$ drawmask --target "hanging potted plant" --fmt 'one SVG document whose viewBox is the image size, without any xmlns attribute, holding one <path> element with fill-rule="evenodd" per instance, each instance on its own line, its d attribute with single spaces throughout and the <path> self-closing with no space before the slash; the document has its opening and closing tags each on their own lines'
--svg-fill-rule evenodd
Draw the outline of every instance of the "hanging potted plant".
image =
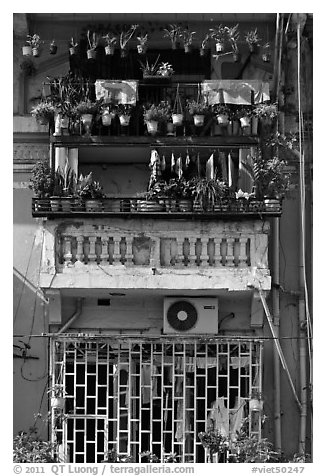
<svg viewBox="0 0 326 476">
<path fill-rule="evenodd" d="M 58 48 L 56 44 L 55 40 L 52 40 L 49 47 L 49 52 L 52 56 L 53 55 L 57 53 L 57 48 Z"/>
<path fill-rule="evenodd" d="M 174 72 L 172 65 L 167 62 L 161 62 L 158 67 L 156 75 L 160 77 L 168 78 L 172 76 Z"/>
<path fill-rule="evenodd" d="M 36 120 L 39 124 L 44 125 L 51 123 L 53 123 L 54 119 L 54 115 L 56 111 L 56 109 L 51 101 L 47 100 L 42 100 L 36 105 L 32 108 L 31 113 L 32 115 Z"/>
<path fill-rule="evenodd" d="M 210 33 L 207 33 L 202 41 L 200 49 L 200 56 L 205 56 L 206 46 L 211 37 Z"/>
<path fill-rule="evenodd" d="M 171 116 L 170 107 L 168 103 L 162 100 L 158 105 L 153 104 L 148 107 L 144 106 L 144 121 L 147 127 L 148 132 L 153 135 L 157 134 L 159 124 L 166 123 Z"/>
<path fill-rule="evenodd" d="M 237 117 L 238 117 L 240 121 L 240 125 L 243 131 L 243 133 L 247 135 L 251 133 L 251 122 L 252 112 L 253 110 L 251 106 L 243 106 L 243 107 L 237 110 Z"/>
<path fill-rule="evenodd" d="M 194 124 L 197 127 L 203 126 L 205 118 L 209 111 L 209 107 L 202 99 L 201 101 L 198 97 L 197 101 L 193 100 L 188 100 L 187 103 L 187 109 L 189 113 L 193 118 Z"/>
<path fill-rule="evenodd" d="M 249 401 L 249 410 L 253 412 L 261 412 L 263 409 L 263 402 L 261 392 L 257 391 L 258 390 L 253 390 Z"/>
<path fill-rule="evenodd" d="M 100 111 L 101 113 L 101 118 L 103 126 L 110 126 L 113 118 L 116 116 L 116 107 L 111 104 L 103 104 Z"/>
<path fill-rule="evenodd" d="M 33 55 L 34 57 L 38 57 L 40 53 L 40 47 L 43 42 L 38 34 L 33 34 L 35 35 L 27 35 L 27 41 L 26 39 L 27 46 L 23 46 L 23 55 Z"/>
<path fill-rule="evenodd" d="M 263 51 L 261 57 L 261 58 L 264 62 L 265 63 L 270 63 L 272 54 L 271 53 L 271 44 L 269 43 L 265 43 L 263 47 L 262 46 Z"/>
<path fill-rule="evenodd" d="M 209 31 L 210 31 L 210 35 L 214 40 L 215 41 L 216 53 L 219 54 L 223 52 L 225 48 L 225 44 L 227 37 L 228 32 L 228 28 L 220 24 L 218 27 L 211 28 Z"/>
<path fill-rule="evenodd" d="M 131 25 L 130 29 L 127 31 L 123 31 L 121 32 L 119 37 L 120 43 L 120 48 L 121 58 L 123 58 L 127 56 L 127 49 L 126 47 L 128 43 L 131 39 L 135 32 L 138 26 L 137 24 L 133 24 L 135 25 Z"/>
<path fill-rule="evenodd" d="M 102 37 L 106 42 L 105 50 L 105 54 L 110 56 L 114 55 L 115 47 L 117 40 L 117 38 L 113 33 L 109 32 L 104 36 Z"/>
<path fill-rule="evenodd" d="M 185 53 L 189 53 L 191 49 L 191 45 L 193 41 L 193 37 L 196 32 L 193 31 L 193 32 L 187 28 L 181 32 L 181 37 L 183 42 L 184 48 Z"/>
<path fill-rule="evenodd" d="M 238 47 L 239 36 L 240 36 L 238 29 L 239 25 L 238 24 L 233 27 L 227 29 L 227 37 L 232 49 L 234 62 L 239 62 L 240 60 L 240 55 Z"/>
<path fill-rule="evenodd" d="M 121 126 L 128 126 L 130 121 L 132 109 L 133 109 L 133 106 L 129 104 L 119 104 L 117 107 L 117 112 Z"/>
<path fill-rule="evenodd" d="M 77 104 L 76 109 L 81 119 L 81 121 L 84 126 L 86 131 L 85 133 L 88 137 L 90 134 L 91 126 L 93 121 L 93 117 L 97 112 L 99 108 L 99 104 L 88 99 L 87 99 Z"/>
<path fill-rule="evenodd" d="M 160 55 L 158 55 L 154 63 L 149 63 L 147 58 L 146 60 L 146 64 L 145 65 L 142 61 L 138 61 L 141 66 L 140 70 L 141 69 L 143 73 L 143 79 L 157 77 L 158 67 L 158 62 Z"/>
<path fill-rule="evenodd" d="M 181 126 L 183 122 L 183 112 L 181 100 L 179 92 L 179 84 L 178 82 L 176 93 L 175 100 L 173 108 L 172 117 L 172 121 L 175 126 Z"/>
<path fill-rule="evenodd" d="M 88 47 L 87 52 L 87 58 L 95 60 L 96 58 L 96 50 L 98 43 L 98 38 L 95 32 L 92 33 L 92 36 L 89 29 L 87 32 L 87 37 L 89 49 Z"/>
<path fill-rule="evenodd" d="M 256 105 L 253 111 L 253 117 L 255 118 L 261 122 L 263 126 L 271 126 L 273 122 L 273 120 L 277 117 L 278 113 L 278 109 L 277 104 L 271 104 L 264 102 L 266 103 L 261 103 Z"/>
<path fill-rule="evenodd" d="M 246 33 L 245 38 L 245 40 L 248 46 L 250 52 L 253 53 L 255 52 L 259 43 L 260 39 L 258 36 L 257 29 L 257 28 L 254 30 L 252 30 Z"/>
<path fill-rule="evenodd" d="M 165 32 L 164 37 L 166 37 L 170 39 L 172 46 L 172 50 L 178 49 L 177 48 L 177 44 L 178 40 L 181 36 L 181 26 L 179 26 L 176 24 L 169 24 L 168 27 L 164 29 Z"/>
<path fill-rule="evenodd" d="M 139 44 L 137 44 L 137 48 L 138 54 L 145 54 L 147 50 L 148 34 L 144 34 L 146 35 L 141 35 L 137 37 Z"/>
<path fill-rule="evenodd" d="M 214 104 L 212 108 L 213 113 L 215 116 L 216 121 L 219 126 L 223 127 L 227 127 L 228 124 L 230 119 L 230 108 L 225 104 Z"/>
<path fill-rule="evenodd" d="M 74 41 L 74 38 L 72 37 L 69 43 L 69 54 L 72 56 L 76 54 L 76 48 L 77 50 L 78 43 Z"/>
<path fill-rule="evenodd" d="M 65 405 L 65 398 L 66 392 L 62 384 L 56 384 L 47 391 L 50 395 L 50 402 L 51 408 L 62 410 L 64 409 Z"/>
</svg>

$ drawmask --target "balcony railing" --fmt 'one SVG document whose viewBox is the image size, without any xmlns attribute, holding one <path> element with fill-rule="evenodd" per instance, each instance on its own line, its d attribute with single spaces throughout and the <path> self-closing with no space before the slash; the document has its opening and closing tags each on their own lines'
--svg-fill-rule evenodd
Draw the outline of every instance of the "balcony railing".
<svg viewBox="0 0 326 476">
<path fill-rule="evenodd" d="M 208 208 L 204 208 L 198 203 L 192 200 L 188 200 L 164 198 L 157 201 L 149 201 L 142 197 L 111 197 L 98 200 L 84 200 L 73 198 L 32 198 L 32 215 L 35 217 L 46 217 L 50 218 L 92 216 L 147 216 L 153 218 L 157 217 L 190 218 L 238 217 L 236 218 L 247 217 L 280 216 L 282 212 L 282 202 L 278 199 L 261 200 L 245 199 L 223 199 L 215 202 L 213 207 Z"/>
</svg>

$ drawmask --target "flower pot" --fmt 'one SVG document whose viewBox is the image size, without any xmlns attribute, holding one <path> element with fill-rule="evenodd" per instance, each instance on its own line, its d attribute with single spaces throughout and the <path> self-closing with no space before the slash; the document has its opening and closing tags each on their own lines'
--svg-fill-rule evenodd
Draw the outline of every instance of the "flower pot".
<svg viewBox="0 0 326 476">
<path fill-rule="evenodd" d="M 183 121 L 183 114 L 172 114 L 172 120 L 174 125 L 178 126 L 182 125 Z"/>
<path fill-rule="evenodd" d="M 138 54 L 145 54 L 147 50 L 147 46 L 145 45 L 137 45 L 137 48 Z"/>
<path fill-rule="evenodd" d="M 60 198 L 57 198 L 51 197 L 50 200 L 51 211 L 53 212 L 57 212 L 59 211 L 61 202 Z"/>
<path fill-rule="evenodd" d="M 174 127 L 173 123 L 169 122 L 168 121 L 166 125 L 167 131 L 167 136 L 174 136 Z"/>
<path fill-rule="evenodd" d="M 62 116 L 61 119 L 61 128 L 64 129 L 68 129 L 69 125 L 69 117 L 67 116 Z"/>
<path fill-rule="evenodd" d="M 236 63 L 240 61 L 241 55 L 238 53 L 233 53 L 233 61 Z"/>
<path fill-rule="evenodd" d="M 229 119 L 227 115 L 225 114 L 220 114 L 216 116 L 217 122 L 220 126 L 222 126 L 226 127 L 228 124 L 229 123 Z"/>
<path fill-rule="evenodd" d="M 103 204 L 103 210 L 109 212 L 120 212 L 121 210 L 120 203 L 120 199 L 108 199 L 110 200 L 105 200 Z"/>
<path fill-rule="evenodd" d="M 240 124 L 242 128 L 246 127 L 250 127 L 251 123 L 250 121 L 250 117 L 246 116 L 240 118 Z"/>
<path fill-rule="evenodd" d="M 152 212 L 163 211 L 164 207 L 164 204 L 153 200 L 137 200 L 137 211 L 144 212 Z"/>
<path fill-rule="evenodd" d="M 184 52 L 186 53 L 190 53 L 191 49 L 190 45 L 184 45 Z"/>
<path fill-rule="evenodd" d="M 215 46 L 216 48 L 216 52 L 219 53 L 223 52 L 224 51 L 224 47 L 223 43 L 219 42 L 217 42 Z"/>
<path fill-rule="evenodd" d="M 51 397 L 51 402 L 50 400 L 51 405 L 51 408 L 63 410 L 65 405 L 65 398 L 63 397 Z"/>
<path fill-rule="evenodd" d="M 95 212 L 102 211 L 102 201 L 97 199 L 89 199 L 85 200 L 85 206 L 86 212 Z"/>
<path fill-rule="evenodd" d="M 101 116 L 101 118 L 103 126 L 110 126 L 112 121 L 112 116 L 109 110 L 104 110 Z"/>
<path fill-rule="evenodd" d="M 148 121 L 146 122 L 147 128 L 147 130 L 149 134 L 155 135 L 157 133 L 158 127 L 158 121 Z"/>
<path fill-rule="evenodd" d="M 265 210 L 268 211 L 280 211 L 281 208 L 280 201 L 279 199 L 271 198 L 265 198 L 264 200 Z"/>
<path fill-rule="evenodd" d="M 91 59 L 95 60 L 96 58 L 96 50 L 94 49 L 91 49 L 87 50 L 87 59 Z"/>
<path fill-rule="evenodd" d="M 127 55 L 127 51 L 124 47 L 122 50 L 121 48 L 120 54 L 121 58 L 125 58 Z"/>
<path fill-rule="evenodd" d="M 49 49 L 49 53 L 52 55 L 56 54 L 57 52 L 57 45 L 50 45 Z"/>
<path fill-rule="evenodd" d="M 168 198 L 166 199 L 165 200 L 165 207 L 166 211 L 170 212 L 170 213 L 178 211 L 177 202 L 175 199 Z"/>
<path fill-rule="evenodd" d="M 70 55 L 72 56 L 76 54 L 76 48 L 74 47 L 70 47 L 69 50 Z"/>
<path fill-rule="evenodd" d="M 205 56 L 206 51 L 205 48 L 200 48 L 200 52 L 199 52 L 201 57 Z"/>
<path fill-rule="evenodd" d="M 126 114 L 123 114 L 119 116 L 119 119 L 121 126 L 128 126 L 130 121 L 131 116 Z"/>
<path fill-rule="evenodd" d="M 71 199 L 69 198 L 62 198 L 61 201 L 61 208 L 63 212 L 70 212 L 71 210 Z"/>
<path fill-rule="evenodd" d="M 271 54 L 269 53 L 263 53 L 262 56 L 262 60 L 265 62 L 270 62 L 271 60 Z"/>
<path fill-rule="evenodd" d="M 27 45 L 22 47 L 22 54 L 25 56 L 31 56 L 32 54 L 32 47 L 29 45 Z"/>
<path fill-rule="evenodd" d="M 193 116 L 194 121 L 194 125 L 197 127 L 203 126 L 204 122 L 205 116 L 201 114 L 197 114 Z"/>
<path fill-rule="evenodd" d="M 261 412 L 263 408 L 263 401 L 258 399 L 253 398 L 249 400 L 249 410 L 255 412 Z"/>
<path fill-rule="evenodd" d="M 82 124 L 84 125 L 85 129 L 85 135 L 90 135 L 90 129 L 92 124 L 93 118 L 93 116 L 94 115 L 86 113 L 88 114 L 82 114 L 81 117 Z"/>
<path fill-rule="evenodd" d="M 180 212 L 191 212 L 192 210 L 192 200 L 188 199 L 182 199 L 178 200 L 178 208 Z"/>
<path fill-rule="evenodd" d="M 38 47 L 34 47 L 33 49 L 32 47 L 32 55 L 35 57 L 39 57 L 39 55 L 40 51 Z"/>
<path fill-rule="evenodd" d="M 105 47 L 105 54 L 108 55 L 114 55 L 115 47 L 112 45 L 108 45 L 106 46 Z"/>
</svg>

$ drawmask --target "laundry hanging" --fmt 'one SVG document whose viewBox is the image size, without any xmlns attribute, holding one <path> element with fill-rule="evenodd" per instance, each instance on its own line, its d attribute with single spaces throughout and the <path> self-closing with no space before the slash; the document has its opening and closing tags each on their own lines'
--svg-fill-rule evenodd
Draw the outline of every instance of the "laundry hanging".
<svg viewBox="0 0 326 476">
<path fill-rule="evenodd" d="M 213 180 L 214 178 L 214 154 L 213 152 L 207 161 L 206 164 L 206 176 L 207 180 Z"/>
<path fill-rule="evenodd" d="M 161 167 L 161 163 L 159 155 L 157 151 L 158 150 L 153 149 L 151 152 L 151 156 L 149 166 L 151 172 L 150 176 L 148 189 L 151 189 L 154 184 L 159 180 L 162 174 Z"/>
<path fill-rule="evenodd" d="M 239 177 L 238 188 L 246 192 L 251 193 L 253 189 L 254 181 L 253 158 L 253 151 L 247 148 L 245 149 L 239 149 Z"/>
<path fill-rule="evenodd" d="M 180 180 L 183 174 L 182 163 L 182 158 L 180 154 L 176 162 L 175 171 Z"/>
</svg>

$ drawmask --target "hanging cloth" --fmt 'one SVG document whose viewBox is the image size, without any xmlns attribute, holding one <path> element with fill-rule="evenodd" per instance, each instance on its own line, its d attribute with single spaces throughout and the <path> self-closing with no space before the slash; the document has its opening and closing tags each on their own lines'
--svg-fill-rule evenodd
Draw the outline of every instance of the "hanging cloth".
<svg viewBox="0 0 326 476">
<path fill-rule="evenodd" d="M 159 154 L 158 154 L 157 150 L 153 149 L 151 152 L 151 156 L 150 160 L 149 167 L 151 171 L 148 189 L 152 189 L 150 188 L 160 179 L 161 175 L 161 166 Z"/>
<path fill-rule="evenodd" d="M 174 155 L 174 154 L 172 151 L 171 158 L 171 172 L 175 172 L 176 161 Z"/>
<path fill-rule="evenodd" d="M 209 180 L 213 180 L 214 178 L 214 153 L 212 153 L 210 157 L 206 163 L 206 179 Z"/>
<path fill-rule="evenodd" d="M 229 416 L 227 408 L 225 406 L 223 398 L 219 398 L 215 401 L 214 401 L 208 416 L 207 427 L 216 431 L 220 431 L 221 435 L 227 437 L 229 433 Z"/>
<path fill-rule="evenodd" d="M 165 171 L 166 167 L 166 160 L 164 154 L 161 159 L 161 171 Z"/>
<path fill-rule="evenodd" d="M 189 163 L 190 165 L 190 160 L 189 151 L 187 150 L 185 161 L 185 169 L 188 169 Z"/>
<path fill-rule="evenodd" d="M 230 409 L 230 437 L 233 442 L 236 439 L 237 433 L 240 429 L 243 422 L 244 416 L 244 407 L 246 403 L 245 399 L 241 397 L 239 399 L 237 396 L 236 400 L 235 405 L 233 409 Z"/>
<path fill-rule="evenodd" d="M 197 175 L 199 178 L 201 174 L 200 171 L 201 173 L 200 162 L 200 156 L 198 151 L 197 156 Z"/>
<path fill-rule="evenodd" d="M 234 182 L 234 176 L 235 172 L 234 161 L 233 161 L 231 153 L 229 151 L 228 158 L 228 183 L 229 187 L 232 187 L 232 185 L 236 185 Z"/>
<path fill-rule="evenodd" d="M 239 149 L 239 179 L 238 188 L 246 192 L 251 193 L 253 188 L 254 183 L 254 179 L 253 160 L 251 153 L 251 149 Z"/>
<path fill-rule="evenodd" d="M 182 165 L 182 158 L 180 154 L 176 162 L 175 171 L 180 180 L 183 174 Z"/>
</svg>

